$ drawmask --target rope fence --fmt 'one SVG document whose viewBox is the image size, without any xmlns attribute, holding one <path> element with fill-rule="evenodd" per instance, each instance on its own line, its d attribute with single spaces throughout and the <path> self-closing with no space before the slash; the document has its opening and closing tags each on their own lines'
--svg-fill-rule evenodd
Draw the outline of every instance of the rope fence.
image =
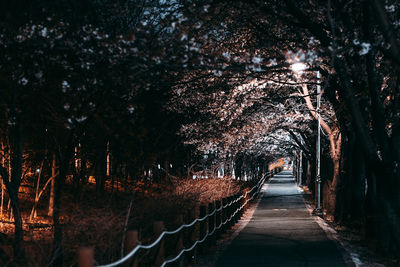
<svg viewBox="0 0 400 267">
<path fill-rule="evenodd" d="M 277 172 L 276 168 L 263 176 L 258 182 L 258 183 L 248 190 L 241 193 L 240 196 L 234 195 L 227 199 L 235 197 L 236 198 L 225 204 L 221 200 L 219 209 L 215 207 L 212 212 L 208 211 L 209 212 L 200 218 L 195 218 L 191 223 L 183 224 L 173 231 L 163 231 L 163 222 L 158 222 L 157 230 L 161 232 L 156 240 L 147 245 L 140 244 L 140 243 L 137 239 L 137 232 L 136 232 L 126 236 L 132 240 L 127 240 L 126 242 L 131 249 L 124 257 L 114 262 L 103 265 L 95 265 L 93 248 L 82 248 L 79 250 L 78 265 L 80 267 L 93 267 L 91 266 L 106 267 L 120 266 L 123 264 L 130 266 L 137 266 L 138 262 L 133 259 L 139 250 L 149 250 L 158 247 L 158 252 L 155 254 L 163 254 L 164 249 L 160 247 L 165 236 L 170 235 L 181 235 L 178 242 L 179 252 L 176 252 L 176 256 L 170 256 L 164 260 L 163 255 L 156 255 L 157 258 L 154 265 L 163 267 L 169 264 L 177 261 L 187 252 L 194 251 L 198 245 L 204 243 L 208 237 L 212 237 L 219 230 L 228 225 L 232 226 L 239 220 L 238 215 L 242 215 L 248 203 L 256 197 L 260 191 L 266 179 L 271 177 Z M 201 237 L 196 240 L 192 240 L 193 244 L 189 248 L 184 248 L 182 244 L 182 231 L 187 228 L 195 227 L 196 223 L 203 224 L 203 228 L 200 227 Z M 236 207 L 234 205 L 238 205 L 235 210 L 228 210 Z M 217 214 L 219 223 L 216 226 Z M 208 227 L 213 229 L 207 229 Z"/>
</svg>

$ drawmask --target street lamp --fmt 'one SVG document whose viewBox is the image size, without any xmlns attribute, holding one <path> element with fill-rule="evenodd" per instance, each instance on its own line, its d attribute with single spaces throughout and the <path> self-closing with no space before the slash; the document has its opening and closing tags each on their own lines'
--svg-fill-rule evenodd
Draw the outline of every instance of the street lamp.
<svg viewBox="0 0 400 267">
<path fill-rule="evenodd" d="M 307 67 L 304 63 L 298 62 L 291 65 L 292 72 L 293 70 L 296 73 L 300 73 L 306 69 Z"/>
<path fill-rule="evenodd" d="M 291 65 L 291 67 L 292 71 L 296 73 L 296 74 L 300 74 L 307 68 L 306 64 L 305 64 L 301 62 L 298 62 Z M 300 150 L 299 168 L 300 169 L 295 171 L 298 173 L 298 183 L 300 186 L 302 182 L 301 179 L 302 181 L 301 175 L 302 177 L 302 151 Z"/>
<path fill-rule="evenodd" d="M 302 151 L 300 148 L 299 166 L 299 174 L 298 183 L 300 187 L 302 184 L 302 171 L 303 173 L 302 164 Z M 301 138 L 301 143 L 303 146 L 303 141 Z"/>
<path fill-rule="evenodd" d="M 318 80 L 317 89 L 317 106 L 316 110 L 317 114 L 317 126 L 318 124 L 317 133 L 317 139 L 316 158 L 317 162 L 316 171 L 316 177 L 315 184 L 316 182 L 317 203 L 316 207 L 313 212 L 314 215 L 322 215 L 321 202 L 321 187 L 320 164 L 320 153 L 321 147 L 320 149 L 321 139 L 321 115 L 320 110 L 321 92 L 321 88 L 319 83 L 320 77 L 320 73 L 318 70 L 316 74 Z M 291 70 L 298 74 L 299 74 L 307 68 L 306 64 L 298 62 L 291 65 Z M 299 184 L 301 184 L 302 166 L 302 152 L 300 152 L 300 163 L 299 170 L 300 168 L 299 180 Z"/>
<path fill-rule="evenodd" d="M 318 116 L 317 145 L 317 150 L 316 154 L 317 162 L 316 181 L 317 189 L 317 206 L 315 210 L 314 209 L 313 214 L 318 215 L 322 215 L 321 202 L 321 186 L 320 165 L 320 155 L 321 147 L 320 149 L 321 141 L 321 114 L 320 110 L 321 94 L 321 88 L 319 83 L 320 79 L 320 73 L 321 72 L 317 71 L 317 82 L 318 80 L 317 87 L 317 107 L 316 111 Z"/>
</svg>

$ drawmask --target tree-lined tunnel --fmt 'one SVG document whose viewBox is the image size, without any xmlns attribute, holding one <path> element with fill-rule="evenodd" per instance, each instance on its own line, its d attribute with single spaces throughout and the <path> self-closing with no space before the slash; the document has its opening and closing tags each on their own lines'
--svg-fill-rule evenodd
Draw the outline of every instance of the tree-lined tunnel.
<svg viewBox="0 0 400 267">
<path fill-rule="evenodd" d="M 358 233 L 379 256 L 398 262 L 400 246 L 400 4 L 397 0 L 307 1 L 137 0 L 105 1 L 85 0 L 34 1 L 17 0 L 0 2 L 0 176 L 2 183 L 0 215 L 0 260 L 2 264 L 63 266 L 77 263 L 70 253 L 78 246 L 103 242 L 95 252 L 101 261 L 108 262 L 123 255 L 125 230 L 139 227 L 144 238 L 149 231 L 148 221 L 173 221 L 178 212 L 208 200 L 226 197 L 254 184 L 276 167 L 282 167 L 282 158 L 292 167 L 299 185 L 313 194 L 317 214 L 329 221 Z M 97 230 L 91 227 L 102 218 L 106 222 Z M 164 207 L 168 202 L 174 207 L 173 212 Z M 105 228 L 109 235 L 98 237 Z M 167 200 L 160 200 L 161 194 L 168 194 Z M 120 240 L 113 246 L 108 246 L 111 240 Z"/>
</svg>

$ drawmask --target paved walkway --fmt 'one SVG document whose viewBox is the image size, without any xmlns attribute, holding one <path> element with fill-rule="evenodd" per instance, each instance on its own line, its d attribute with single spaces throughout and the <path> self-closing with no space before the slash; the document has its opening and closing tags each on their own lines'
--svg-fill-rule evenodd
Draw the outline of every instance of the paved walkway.
<svg viewBox="0 0 400 267">
<path fill-rule="evenodd" d="M 267 189 L 263 191 L 262 198 L 251 220 L 220 256 L 215 265 L 217 267 L 225 267 L 239 266 L 243 267 L 252 266 L 280 266 L 284 267 L 293 266 L 336 266 L 346 266 L 340 253 L 333 241 L 329 240 L 324 232 L 314 220 L 306 208 L 302 197 L 297 189 L 294 179 L 289 171 L 284 171 L 279 174 L 274 176 L 268 183 Z"/>
</svg>

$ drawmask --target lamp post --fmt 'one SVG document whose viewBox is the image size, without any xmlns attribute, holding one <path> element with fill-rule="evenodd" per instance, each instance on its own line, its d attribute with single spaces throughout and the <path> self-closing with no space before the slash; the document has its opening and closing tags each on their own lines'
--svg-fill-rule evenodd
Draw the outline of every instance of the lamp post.
<svg viewBox="0 0 400 267">
<path fill-rule="evenodd" d="M 306 69 L 307 67 L 304 63 L 298 62 L 291 65 L 291 69 L 296 73 L 300 73 Z M 298 184 L 301 185 L 302 183 L 302 150 L 300 150 L 299 161 L 298 179 Z"/>
<path fill-rule="evenodd" d="M 320 164 L 320 156 L 321 148 L 320 150 L 321 140 L 321 115 L 320 110 L 321 92 L 321 88 L 319 83 L 320 77 L 320 73 L 318 70 L 316 74 L 318 80 L 317 89 L 317 106 L 316 110 L 317 114 L 317 134 L 316 157 L 316 177 L 315 181 L 316 185 L 316 207 L 313 212 L 314 215 L 322 215 L 321 202 L 321 187 Z M 298 62 L 291 65 L 291 69 L 296 73 L 300 73 L 306 69 L 306 64 Z M 300 163 L 299 170 L 300 168 L 299 180 L 299 184 L 303 183 L 301 182 L 302 169 L 302 153 L 300 150 Z"/>
<path fill-rule="evenodd" d="M 299 174 L 298 183 L 300 187 L 302 184 L 302 171 L 303 173 L 302 164 L 302 151 L 300 148 L 300 152 L 299 161 L 300 159 L 299 166 Z M 303 144 L 303 140 L 301 138 L 301 144 Z"/>
<path fill-rule="evenodd" d="M 317 141 L 317 149 L 316 153 L 317 165 L 316 176 L 317 198 L 317 206 L 315 210 L 312 212 L 316 215 L 320 215 L 322 214 L 321 203 L 321 182 L 320 169 L 320 165 L 321 139 L 321 115 L 320 110 L 321 92 L 321 88 L 319 83 L 320 77 L 320 73 L 321 72 L 317 71 L 317 82 L 318 80 L 317 89 L 317 107 L 316 111 L 318 116 L 318 120 Z"/>
</svg>

